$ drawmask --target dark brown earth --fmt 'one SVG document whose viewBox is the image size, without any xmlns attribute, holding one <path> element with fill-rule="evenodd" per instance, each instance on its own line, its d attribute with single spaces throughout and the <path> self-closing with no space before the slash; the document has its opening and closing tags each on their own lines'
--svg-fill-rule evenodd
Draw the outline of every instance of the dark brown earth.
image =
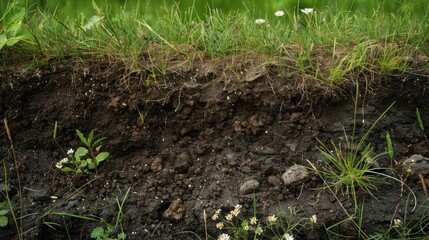
<svg viewBox="0 0 429 240">
<path fill-rule="evenodd" d="M 285 64 L 263 64 L 251 56 L 239 63 L 234 60 L 202 60 L 191 63 L 180 55 L 168 62 L 165 75 L 155 71 L 142 53 L 141 65 L 131 69 L 123 64 L 103 58 L 82 61 L 68 60 L 50 60 L 46 65 L 23 72 L 24 64 L 16 66 L 3 57 L 0 73 L 1 92 L 0 111 L 2 119 L 7 119 L 16 152 L 17 166 L 12 156 L 11 145 L 2 122 L 0 156 L 5 158 L 11 199 L 17 215 L 22 217 L 24 239 L 67 239 L 67 230 L 72 239 L 90 239 L 90 232 L 101 223 L 47 213 L 54 212 L 100 217 L 110 224 L 115 224 L 117 213 L 116 197 L 122 199 L 129 190 L 123 209 L 123 226 L 128 239 L 205 239 L 204 210 L 209 216 L 218 208 L 228 211 L 238 204 L 243 204 L 244 217 L 253 216 L 253 203 L 255 199 L 258 218 L 262 218 L 289 207 L 296 208 L 298 219 L 318 215 L 318 222 L 311 230 L 301 232 L 298 239 L 329 239 L 325 229 L 347 218 L 342 206 L 351 214 L 355 211 L 352 199 L 339 193 L 334 197 L 329 191 L 316 190 L 324 184 L 314 173 L 308 183 L 291 188 L 285 187 L 280 178 L 287 168 L 296 164 L 309 166 L 308 160 L 318 166 L 322 165 L 317 138 L 323 143 L 340 142 L 345 132 L 351 136 L 353 121 L 353 104 L 354 86 L 347 81 L 343 86 L 333 87 L 295 72 Z M 424 125 L 429 127 L 429 77 L 406 73 L 374 78 L 370 80 L 361 77 L 359 109 L 357 115 L 358 133 L 360 137 L 390 104 L 396 101 L 393 107 L 371 133 L 368 139 L 375 147 L 377 154 L 386 151 L 386 131 L 390 133 L 394 146 L 394 160 L 399 162 L 413 154 L 429 155 L 429 143 L 420 130 L 415 111 L 419 107 Z M 367 235 L 389 227 L 393 218 L 404 219 L 404 215 L 411 216 L 425 213 L 411 210 L 415 204 L 408 189 L 401 190 L 401 183 L 389 181 L 374 191 L 376 199 L 368 194 L 359 194 L 360 201 L 365 200 L 362 227 Z M 99 176 L 62 173 L 54 164 L 65 156 L 53 140 L 53 128 L 58 123 L 58 142 L 65 150 L 80 147 L 75 131 L 77 128 L 86 134 L 93 128 L 98 137 L 107 137 L 103 147 L 112 155 L 98 167 Z M 421 206 L 427 198 L 418 179 L 408 178 L 406 182 L 417 196 L 417 206 Z M 260 184 L 254 194 L 239 195 L 240 184 L 249 179 L 256 179 Z M 9 225 L 0 229 L 0 239 L 18 239 L 14 225 L 10 216 Z M 331 230 L 356 238 L 356 229 L 348 221 Z M 179 214 L 179 219 L 163 215 L 173 201 L 180 206 L 183 216 Z M 215 238 L 218 234 L 214 222 L 207 219 L 208 233 Z M 378 163 L 383 167 L 395 166 L 386 155 Z M 397 178 L 402 176 L 397 171 L 383 170 L 383 172 Z M 143 124 L 139 119 L 138 110 L 148 113 Z M 20 205 L 17 169 L 20 175 L 22 211 Z M 0 181 L 4 193 L 5 176 L 2 170 Z M 342 239 L 331 234 L 331 239 Z M 57 224 L 50 228 L 48 222 Z"/>
</svg>

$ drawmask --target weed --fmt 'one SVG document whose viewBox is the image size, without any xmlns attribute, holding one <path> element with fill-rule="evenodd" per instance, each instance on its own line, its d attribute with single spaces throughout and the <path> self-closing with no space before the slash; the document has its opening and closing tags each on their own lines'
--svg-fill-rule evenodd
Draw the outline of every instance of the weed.
<svg viewBox="0 0 429 240">
<path fill-rule="evenodd" d="M 147 111 L 143 112 L 144 111 L 140 111 L 140 109 L 138 109 L 139 119 L 142 125 L 143 123 L 144 125 L 147 114 Z"/>
<path fill-rule="evenodd" d="M 87 174 L 91 173 L 91 170 L 95 170 L 97 176 L 98 174 L 97 167 L 102 161 L 106 160 L 110 156 L 109 152 L 102 152 L 101 150 L 102 144 L 101 146 L 102 141 L 106 139 L 105 137 L 94 139 L 94 130 L 91 130 L 87 138 L 78 130 L 76 130 L 77 135 L 84 146 L 77 148 L 75 152 L 72 148 L 67 151 L 67 157 L 63 159 L 56 163 L 56 167 L 64 172 L 68 172 L 72 171 L 78 173 L 83 173 Z M 54 135 L 54 140 L 56 136 L 56 128 L 55 126 Z"/>
<path fill-rule="evenodd" d="M 358 85 L 356 88 L 356 95 L 354 109 L 354 121 L 352 134 L 349 141 L 347 134 L 345 136 L 346 142 L 336 144 L 332 141 L 332 149 L 319 141 L 321 145 L 319 149 L 326 164 L 323 170 L 316 169 L 313 164 L 313 170 L 320 175 L 327 185 L 333 188 L 337 191 L 341 189 L 344 194 L 352 196 L 357 211 L 357 193 L 360 189 L 372 195 L 372 191 L 376 189 L 376 185 L 383 182 L 384 174 L 377 172 L 378 168 L 374 167 L 377 160 L 384 153 L 373 156 L 374 147 L 370 143 L 366 143 L 366 139 L 376 125 L 385 115 L 393 105 L 393 103 L 382 113 L 360 139 L 356 139 L 355 133 L 356 129 L 356 117 L 358 97 Z"/>
</svg>

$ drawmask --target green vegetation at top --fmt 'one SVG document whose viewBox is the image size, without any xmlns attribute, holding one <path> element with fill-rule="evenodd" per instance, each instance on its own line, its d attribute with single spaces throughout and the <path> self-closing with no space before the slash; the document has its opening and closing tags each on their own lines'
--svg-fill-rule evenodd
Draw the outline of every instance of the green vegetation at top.
<svg viewBox="0 0 429 240">
<path fill-rule="evenodd" d="M 0 51 L 10 48 L 17 49 L 32 53 L 35 59 L 48 59 L 54 57 L 94 55 L 108 55 L 114 59 L 125 61 L 132 69 L 143 49 L 150 49 L 156 46 L 158 52 L 182 52 L 190 56 L 198 50 L 212 57 L 261 54 L 273 57 L 285 57 L 293 61 L 298 70 L 334 84 L 341 82 L 347 74 L 370 68 L 384 74 L 394 72 L 404 72 L 411 66 L 410 59 L 427 59 L 429 31 L 429 7 L 426 0 L 408 1 L 303 1 L 261 1 L 257 3 L 249 0 L 244 2 L 228 1 L 224 4 L 214 0 L 205 6 L 199 1 L 182 1 L 176 4 L 164 2 L 161 6 L 157 1 L 118 1 L 111 3 L 96 1 L 74 1 L 70 3 L 54 4 L 50 1 L 31 1 L 27 2 L 16 0 L 0 2 Z M 219 6 L 228 6 L 228 10 L 219 8 Z M 313 11 L 303 11 L 304 7 Z"/>
</svg>

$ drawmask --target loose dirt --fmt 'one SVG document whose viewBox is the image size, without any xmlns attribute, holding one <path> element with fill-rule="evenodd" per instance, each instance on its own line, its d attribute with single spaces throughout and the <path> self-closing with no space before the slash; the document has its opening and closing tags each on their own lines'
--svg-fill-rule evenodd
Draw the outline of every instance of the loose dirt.
<svg viewBox="0 0 429 240">
<path fill-rule="evenodd" d="M 5 158 L 9 186 L 5 185 L 5 176 L 2 170 L 0 177 L 3 191 L 7 187 L 16 213 L 22 217 L 24 239 L 68 239 L 90 239 L 90 232 L 101 223 L 63 215 L 97 216 L 114 225 L 118 212 L 117 199 L 122 200 L 129 191 L 123 207 L 123 226 L 128 239 L 205 239 L 205 225 L 209 234 L 215 238 L 219 233 L 209 216 L 220 207 L 226 212 L 241 203 L 244 217 L 252 217 L 255 203 L 259 219 L 292 207 L 297 213 L 296 219 L 307 218 L 316 213 L 318 220 L 312 230 L 300 233 L 298 239 L 328 239 L 325 228 L 348 218 L 344 210 L 354 213 L 354 204 L 351 198 L 337 192 L 335 196 L 327 190 L 322 190 L 323 181 L 313 172 L 310 181 L 295 187 L 285 187 L 280 177 L 288 167 L 298 164 L 310 167 L 309 162 L 320 168 L 323 164 L 318 147 L 331 142 L 339 143 L 352 133 L 354 86 L 348 83 L 337 88 L 296 73 L 286 66 L 261 63 L 250 57 L 241 63 L 228 60 L 226 65 L 209 59 L 191 63 L 179 56 L 168 63 L 165 75 L 153 71 L 142 54 L 142 67 L 131 69 L 107 59 L 94 59 L 85 63 L 52 60 L 44 66 L 22 73 L 22 69 L 5 64 L 0 72 L 1 95 L 0 110 L 2 119 L 7 119 L 16 155 L 16 165 L 12 156 L 11 145 L 2 122 L 0 156 Z M 388 131 L 394 144 L 394 162 L 387 155 L 380 157 L 379 165 L 388 169 L 413 154 L 429 155 L 429 143 L 420 129 L 415 112 L 417 106 L 420 110 L 424 126 L 429 126 L 428 78 L 402 74 L 366 82 L 362 76 L 359 89 L 359 108 L 357 112 L 357 135 L 361 137 L 392 102 L 397 102 L 370 134 L 368 140 L 375 147 L 376 155 L 387 150 L 385 135 Z M 362 227 L 367 234 L 388 228 L 392 220 L 417 213 L 411 211 L 415 204 L 422 205 L 426 197 L 419 179 L 407 178 L 406 182 L 417 196 L 417 204 L 410 196 L 410 191 L 394 180 L 380 185 L 373 195 L 359 193 L 359 200 L 364 201 Z M 58 124 L 58 142 L 64 150 L 81 146 L 75 132 L 77 128 L 86 134 L 93 128 L 97 137 L 107 137 L 102 147 L 112 155 L 98 167 L 99 176 L 62 173 L 54 164 L 65 156 L 53 140 L 54 123 Z M 258 180 L 259 186 L 252 194 L 239 194 L 240 186 L 249 179 Z M 17 239 L 15 228 L 9 216 L 9 226 L 0 229 L 1 239 Z M 353 236 L 357 232 L 349 221 L 330 230 Z M 399 179 L 405 176 L 394 170 L 381 171 Z M 146 114 L 143 123 L 139 118 L 139 111 Z M 204 210 L 207 214 L 207 224 L 204 220 Z M 17 170 L 21 178 L 18 183 Z"/>
</svg>

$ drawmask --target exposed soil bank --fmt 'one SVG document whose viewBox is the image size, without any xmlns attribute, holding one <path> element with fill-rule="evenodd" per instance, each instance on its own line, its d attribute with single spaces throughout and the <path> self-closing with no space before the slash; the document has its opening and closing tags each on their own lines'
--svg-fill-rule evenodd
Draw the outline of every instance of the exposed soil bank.
<svg viewBox="0 0 429 240">
<path fill-rule="evenodd" d="M 67 230 L 74 239 L 89 239 L 90 233 L 99 223 L 55 215 L 42 216 L 47 210 L 80 215 L 96 215 L 114 225 L 117 212 L 116 197 L 122 198 L 129 188 L 130 192 L 124 206 L 124 224 L 127 239 L 197 239 L 196 234 L 204 239 L 204 209 L 210 216 L 219 206 L 228 211 L 237 204 L 243 204 L 244 215 L 252 217 L 254 196 L 257 204 L 257 216 L 263 217 L 289 207 L 295 208 L 300 219 L 317 213 L 318 221 L 312 231 L 302 233 L 299 239 L 328 239 L 324 226 L 331 226 L 348 217 L 332 193 L 313 189 L 324 185 L 315 174 L 308 183 L 287 189 L 280 178 L 287 168 L 296 164 L 309 166 L 308 160 L 318 166 L 322 164 L 317 139 L 326 144 L 344 139 L 344 131 L 351 136 L 353 121 L 353 86 L 345 86 L 340 90 L 289 73 L 289 68 L 248 63 L 234 66 L 234 71 L 220 69 L 208 62 L 190 68 L 185 64 L 171 62 L 166 75 L 152 78 L 149 71 L 126 71 L 122 65 L 102 60 L 83 65 L 53 62 L 47 67 L 22 74 L 5 68 L 0 71 L 1 95 L 0 109 L 1 117 L 7 119 L 16 151 L 17 167 L 12 158 L 6 160 L 11 198 L 18 216 L 22 216 L 24 239 L 67 239 Z M 390 133 L 394 146 L 394 160 L 399 162 L 413 154 L 429 155 L 429 144 L 419 128 L 415 112 L 416 106 L 420 109 L 425 126 L 429 126 L 428 78 L 405 75 L 369 83 L 361 82 L 357 129 L 361 136 L 390 104 L 396 101 L 393 107 L 371 133 L 368 141 L 374 145 L 377 154 L 386 151 L 386 131 Z M 402 191 L 399 182 L 390 181 L 374 191 L 375 198 L 367 194 L 360 194 L 364 203 L 363 229 L 369 234 L 389 227 L 393 218 L 402 218 L 411 211 L 415 203 L 406 188 Z M 55 163 L 65 156 L 52 139 L 55 122 L 58 122 L 58 142 L 65 150 L 81 146 L 75 134 L 76 128 L 87 134 L 93 128 L 98 136 L 108 137 L 103 146 L 112 154 L 99 168 L 99 177 L 67 174 L 56 169 Z M 407 183 L 417 196 L 417 204 L 423 204 L 426 196 L 418 179 L 408 178 Z M 183 215 L 178 219 L 163 214 L 174 200 L 182 200 Z M 239 194 L 240 185 L 251 178 L 261 183 L 254 194 Z M 7 156 L 11 146 L 3 126 L 1 132 L 0 157 Z M 5 239 L 17 239 L 11 218 L 8 227 L 0 229 L 0 235 Z M 355 207 L 351 199 L 338 193 L 336 197 L 350 214 Z M 357 233 L 352 224 L 344 224 L 334 229 L 348 235 Z M 22 193 L 22 213 L 19 208 L 18 182 L 16 166 L 20 174 Z M 208 233 L 216 237 L 215 223 L 208 220 Z M 383 167 L 394 166 L 385 155 L 378 163 Z M 54 222 L 61 225 L 51 229 L 43 222 Z M 144 123 L 139 120 L 139 111 L 147 113 Z M 400 178 L 399 173 L 386 170 L 384 173 Z M 5 178 L 2 170 L 0 182 L 3 191 Z"/>
</svg>

